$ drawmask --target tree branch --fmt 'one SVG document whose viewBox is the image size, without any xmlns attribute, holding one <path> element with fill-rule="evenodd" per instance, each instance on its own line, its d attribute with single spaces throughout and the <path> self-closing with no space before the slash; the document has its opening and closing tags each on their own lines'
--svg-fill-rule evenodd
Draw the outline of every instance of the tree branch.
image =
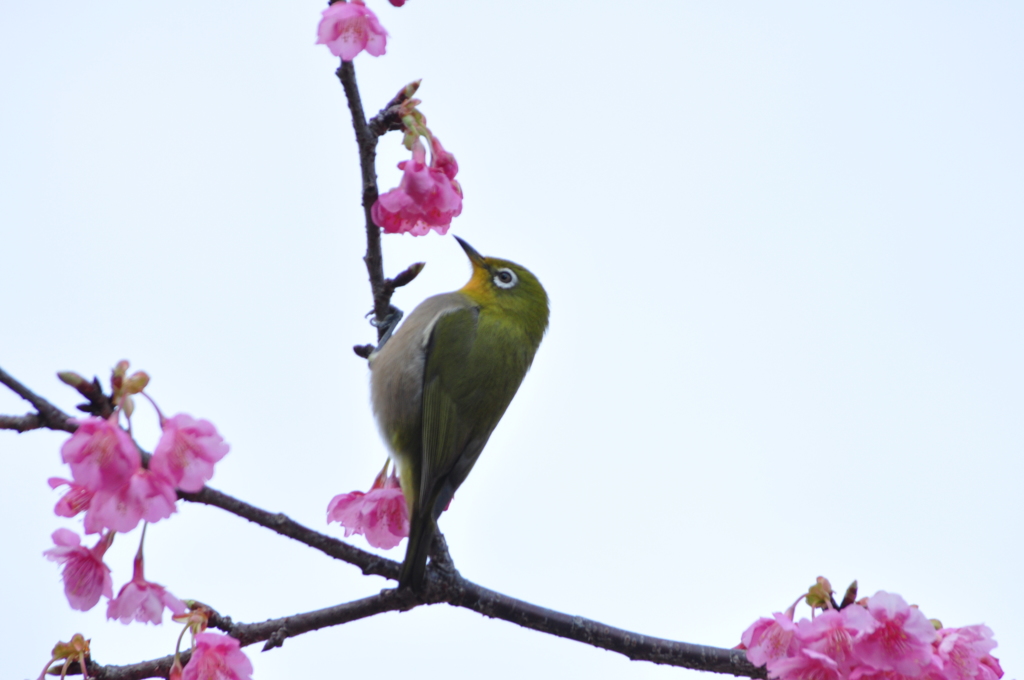
<svg viewBox="0 0 1024 680">
<path fill-rule="evenodd" d="M 350 111 L 359 152 L 362 181 L 362 203 L 364 210 L 367 250 L 363 259 L 367 269 L 373 297 L 373 311 L 379 342 L 387 330 L 386 322 L 393 309 L 390 303 L 394 290 L 411 282 L 423 268 L 423 263 L 413 264 L 393 279 L 385 279 L 383 271 L 383 258 L 381 244 L 381 230 L 372 219 L 372 208 L 379 195 L 375 165 L 377 139 L 389 130 L 403 130 L 399 108 L 415 92 L 418 82 L 404 88 L 367 124 L 352 62 L 343 61 L 336 74 L 343 86 Z M 367 345 L 353 348 L 357 355 L 367 359 L 374 347 Z"/>
<path fill-rule="evenodd" d="M 502 619 L 521 626 L 622 654 L 633 660 L 642 660 L 660 664 L 754 678 L 766 678 L 765 669 L 752 666 L 742 650 L 709 647 L 645 636 L 587 619 L 544 608 L 489 590 L 464 579 L 454 571 L 433 569 L 428 572 L 427 586 L 422 595 L 406 590 L 390 589 L 363 599 L 318 610 L 251 624 L 234 624 L 229 618 L 214 614 L 210 626 L 223 630 L 246 646 L 265 641 L 263 652 L 278 647 L 290 637 L 391 611 L 405 611 L 418 606 L 443 602 L 475 611 L 491 618 Z M 89 663 L 90 675 L 99 680 L 137 680 L 154 677 L 167 677 L 173 660 L 172 656 L 124 666 L 105 666 Z M 72 674 L 81 672 L 73 665 L 69 670 Z"/>
<path fill-rule="evenodd" d="M 14 430 L 20 433 L 36 429 L 44 428 L 45 426 L 39 415 L 35 413 L 30 413 L 23 416 L 14 416 L 0 415 L 0 429 Z"/>
<path fill-rule="evenodd" d="M 334 558 L 358 566 L 365 575 L 379 575 L 396 581 L 401 568 L 399 563 L 359 549 L 342 541 L 307 528 L 281 513 L 272 513 L 256 507 L 209 487 L 206 487 L 197 493 L 178 492 L 179 497 L 187 501 L 218 507 L 318 550 Z"/>
<path fill-rule="evenodd" d="M 222 630 L 238 640 L 242 647 L 265 641 L 263 651 L 282 646 L 285 639 L 311 631 L 339 625 L 389 611 L 409 609 L 408 600 L 397 590 L 386 590 L 377 595 L 322 609 L 251 624 L 233 623 L 230 618 L 215 614 L 211 618 L 210 627 Z M 139 680 L 156 677 L 167 677 L 173 662 L 173 654 L 160 658 L 129 665 L 101 665 L 94 662 L 88 662 L 90 677 L 99 680 Z M 69 667 L 69 674 L 82 674 L 76 662 Z M 191 651 L 181 654 L 182 664 L 186 663 L 191 655 Z"/>
<path fill-rule="evenodd" d="M 751 665 L 742 650 L 716 648 L 645 636 L 581 617 L 551 610 L 492 591 L 463 578 L 454 567 L 443 536 L 439 535 L 433 549 L 424 591 L 418 594 L 407 590 L 388 589 L 375 596 L 328 608 L 254 624 L 235 624 L 227 617 L 215 616 L 210 623 L 240 640 L 243 646 L 266 640 L 265 650 L 280 646 L 289 637 L 390 611 L 407 610 L 421 605 L 444 603 L 472 610 L 485 616 L 622 654 L 631 659 L 753 678 L 765 678 L 765 670 Z M 318 550 L 331 557 L 357 566 L 366 574 L 397 580 L 401 568 L 398 562 L 373 554 L 308 528 L 280 513 L 270 513 L 208 486 L 196 493 L 179 492 L 179 497 L 186 501 L 218 507 Z M 73 432 L 77 427 L 68 416 L 0 369 L 0 381 L 38 408 L 40 413 L 21 416 L 0 416 L 0 426 L 13 425 L 10 429 L 47 427 Z M 139 680 L 152 677 L 167 677 L 173 658 L 167 657 L 124 666 L 102 666 L 90 663 L 90 674 L 101 680 Z"/>
<path fill-rule="evenodd" d="M 647 636 L 617 628 L 592 620 L 548 609 L 495 592 L 464 579 L 454 568 L 443 537 L 439 535 L 427 573 L 426 586 L 421 594 L 387 589 L 380 594 L 392 593 L 401 600 L 402 609 L 410 609 L 420 605 L 444 603 L 468 609 L 488 617 L 502 619 L 517 625 L 622 654 L 631 659 L 753 678 L 765 678 L 765 671 L 748 663 L 744 651 L 697 645 Z M 261 510 L 213 489 L 206 488 L 196 494 L 178 493 L 183 499 L 219 507 L 319 550 L 332 557 L 359 566 L 365 574 L 375 574 L 397 581 L 400 563 L 372 554 L 307 528 L 283 515 Z M 288 636 L 299 633 L 288 627 Z"/>
<path fill-rule="evenodd" d="M 352 62 L 343 61 L 336 74 L 343 86 L 350 110 L 359 153 L 362 178 L 362 204 L 364 209 L 367 250 L 363 259 L 367 268 L 374 302 L 373 313 L 379 324 L 383 324 L 388 314 L 391 295 L 385 290 L 380 230 L 372 218 L 372 208 L 378 197 L 375 165 L 377 136 L 372 132 L 367 124 Z M 383 334 L 383 327 L 378 325 L 378 340 Z"/>
<path fill-rule="evenodd" d="M 23 432 L 32 429 L 45 428 L 69 432 L 73 432 L 77 429 L 77 425 L 71 421 L 69 416 L 46 400 L 37 395 L 0 367 L 0 382 L 27 401 L 37 410 L 37 414 L 19 417 L 13 416 L 0 416 L 0 429 L 11 429 Z M 39 423 L 23 429 L 17 424 L 26 425 L 30 423 L 33 416 Z M 16 426 L 8 426 L 4 423 L 10 423 Z"/>
</svg>

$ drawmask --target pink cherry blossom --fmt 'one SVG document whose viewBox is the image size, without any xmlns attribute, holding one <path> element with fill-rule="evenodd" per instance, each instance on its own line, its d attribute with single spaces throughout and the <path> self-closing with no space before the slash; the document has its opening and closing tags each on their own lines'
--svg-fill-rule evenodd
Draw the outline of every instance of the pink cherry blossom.
<svg viewBox="0 0 1024 680">
<path fill-rule="evenodd" d="M 187 608 L 183 602 L 168 592 L 161 585 L 144 580 L 143 561 L 140 553 L 135 559 L 133 577 L 119 592 L 117 596 L 108 603 L 107 618 L 120 620 L 125 625 L 133 620 L 145 623 L 161 624 L 165 605 L 175 615 L 184 614 Z"/>
<path fill-rule="evenodd" d="M 176 511 L 177 495 L 173 486 L 167 478 L 150 470 L 139 468 L 129 479 L 127 483 L 115 491 L 100 492 L 95 495 L 85 516 L 85 529 L 90 533 L 106 528 L 123 533 L 133 530 L 142 520 L 152 523 L 168 517 Z"/>
<path fill-rule="evenodd" d="M 390 549 L 398 545 L 402 538 L 407 537 L 410 529 L 407 505 L 397 478 L 392 475 L 383 482 L 383 486 L 376 485 L 367 493 L 356 491 L 336 496 L 330 501 L 327 512 L 327 522 L 337 521 L 345 527 L 345 536 L 363 533 L 371 546 L 384 549 Z"/>
<path fill-rule="evenodd" d="M 781 613 L 775 613 L 772 619 L 761 618 L 749 627 L 742 635 L 742 641 L 747 651 L 747 658 L 755 665 L 759 666 L 794 653 L 800 648 L 800 643 L 795 638 L 796 626 L 788 615 Z"/>
<path fill-rule="evenodd" d="M 208 480 L 212 478 L 215 464 L 229 452 L 229 445 L 225 443 L 213 424 L 206 420 L 197 420 L 186 414 L 179 414 L 163 421 L 163 433 L 155 448 L 148 468 L 170 480 L 177 488 L 187 492 L 199 492 Z"/>
<path fill-rule="evenodd" d="M 254 668 L 248 658 L 240 649 L 239 641 L 233 637 L 204 631 L 195 636 L 195 648 L 189 661 L 183 671 L 182 680 L 250 680 Z"/>
<path fill-rule="evenodd" d="M 70 465 L 74 482 L 92 491 L 113 491 L 127 482 L 129 478 L 141 465 L 140 455 L 131 437 L 112 420 L 92 417 L 75 420 L 79 428 L 61 448 L 63 460 Z"/>
<path fill-rule="evenodd" d="M 846 606 L 842 611 L 830 610 L 824 611 L 813 620 L 801 619 L 797 624 L 796 636 L 805 649 L 826 655 L 835 661 L 840 674 L 845 677 L 849 672 L 853 661 L 852 656 L 853 640 L 857 635 L 874 628 L 874 619 L 866 609 L 858 605 Z"/>
<path fill-rule="evenodd" d="M 65 593 L 72 608 L 81 611 L 87 611 L 97 604 L 101 596 L 112 597 L 112 582 L 109 569 L 102 560 L 103 556 L 113 539 L 113 534 L 109 533 L 103 536 L 91 550 L 81 545 L 81 540 L 75 532 L 62 528 L 52 533 L 52 539 L 56 546 L 44 552 L 46 558 L 64 565 L 62 576 L 65 588 Z"/>
<path fill-rule="evenodd" d="M 413 146 L 411 159 L 397 164 L 404 171 L 399 186 L 380 196 L 372 207 L 372 216 L 375 223 L 387 233 L 409 233 L 415 236 L 425 235 L 432 230 L 444 235 L 450 226 L 452 219 L 462 212 L 462 189 L 454 179 L 458 166 L 453 156 L 436 143 L 431 165 L 426 164 L 426 149 L 418 138 Z"/>
<path fill-rule="evenodd" d="M 1003 677 L 1004 673 L 997 659 L 989 655 L 985 655 L 980 661 L 978 678 L 981 680 L 998 680 Z"/>
<path fill-rule="evenodd" d="M 351 0 L 347 2 L 335 2 L 322 12 L 322 18 L 318 27 L 318 35 L 317 44 L 325 44 L 335 56 L 339 56 L 344 61 L 351 61 L 363 50 L 376 57 L 385 54 L 387 33 L 371 10 L 365 7 L 362 0 Z"/>
<path fill-rule="evenodd" d="M 855 666 L 849 676 L 849 680 L 944 680 L 939 661 L 933 658 L 931 663 L 914 676 L 905 675 L 891 669 L 887 670 L 876 669 L 868 665 Z"/>
<path fill-rule="evenodd" d="M 86 510 L 94 494 L 87 488 L 67 479 L 53 477 L 48 479 L 48 483 L 52 489 L 65 485 L 69 485 L 69 490 L 58 502 L 55 508 L 55 515 L 71 518 Z"/>
<path fill-rule="evenodd" d="M 878 670 L 886 671 L 891 670 L 909 677 L 917 677 L 923 674 L 932 662 L 933 656 L 932 642 L 937 638 L 934 626 L 918 609 L 910 607 L 900 595 L 880 591 L 867 600 L 867 609 L 875 620 L 869 629 L 862 632 L 854 642 L 853 652 L 860 662 Z"/>
<path fill-rule="evenodd" d="M 828 655 L 804 648 L 797 655 L 776 659 L 771 665 L 771 677 L 783 680 L 839 680 L 846 677 L 839 670 L 837 662 Z"/>
<path fill-rule="evenodd" d="M 942 662 L 943 675 L 949 680 L 972 680 L 991 667 L 983 667 L 982 660 L 989 656 L 989 652 L 997 646 L 991 630 L 982 624 L 958 628 L 943 628 L 937 632 L 936 651 Z M 999 673 L 998 678 L 1003 673 L 996 663 Z"/>
</svg>

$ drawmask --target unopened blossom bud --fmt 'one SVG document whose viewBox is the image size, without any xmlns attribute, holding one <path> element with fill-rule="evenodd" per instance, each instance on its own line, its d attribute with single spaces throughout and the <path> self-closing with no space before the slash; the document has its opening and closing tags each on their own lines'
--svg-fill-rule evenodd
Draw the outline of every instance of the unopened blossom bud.
<svg viewBox="0 0 1024 680">
<path fill-rule="evenodd" d="M 143 391 L 147 386 L 150 380 L 148 374 L 142 371 L 137 371 L 125 380 L 123 385 L 124 391 L 128 394 L 137 394 Z"/>
<path fill-rule="evenodd" d="M 846 590 L 842 601 L 840 604 L 840 609 L 845 608 L 854 603 L 855 603 L 857 598 L 858 584 L 857 580 L 854 580 Z"/>
<path fill-rule="evenodd" d="M 189 611 L 179 615 L 171 615 L 174 621 L 185 625 L 193 635 L 198 635 L 206 630 L 213 611 L 210 607 L 200 602 L 193 600 L 183 600 L 184 604 L 188 607 Z"/>
<path fill-rule="evenodd" d="M 407 99 L 412 98 L 418 90 L 422 82 L 422 79 L 418 79 L 418 80 L 411 82 L 404 87 L 402 91 L 403 96 Z"/>
<path fill-rule="evenodd" d="M 122 385 L 128 369 L 130 365 L 129 361 L 125 360 L 120 360 L 112 370 L 111 380 L 111 384 L 115 391 L 119 390 Z"/>
<path fill-rule="evenodd" d="M 47 675 L 51 665 L 58 661 L 64 661 L 64 667 L 54 667 L 62 676 L 65 674 L 67 665 L 72 661 L 78 661 L 84 672 L 86 668 L 90 652 L 90 640 L 84 638 L 82 634 L 76 633 L 69 642 L 57 642 L 51 653 L 51 658 L 47 663 L 38 679 L 43 680 Z"/>
<path fill-rule="evenodd" d="M 806 603 L 813 608 L 827 609 L 831 606 L 831 602 L 833 590 L 830 583 L 826 578 L 819 576 L 816 581 L 815 585 L 810 587 L 807 595 L 805 599 Z"/>
<path fill-rule="evenodd" d="M 62 371 L 57 373 L 58 378 L 64 383 L 77 389 L 81 386 L 89 383 L 85 378 L 73 371 Z"/>
</svg>

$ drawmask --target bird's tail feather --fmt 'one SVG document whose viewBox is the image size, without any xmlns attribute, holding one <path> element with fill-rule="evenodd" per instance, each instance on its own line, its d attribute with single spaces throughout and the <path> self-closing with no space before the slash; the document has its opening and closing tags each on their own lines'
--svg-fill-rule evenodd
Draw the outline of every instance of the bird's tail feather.
<svg viewBox="0 0 1024 680">
<path fill-rule="evenodd" d="M 415 591 L 422 590 L 426 569 L 426 563 L 433 541 L 437 523 L 429 513 L 415 512 L 411 521 L 410 531 L 405 559 L 400 573 L 399 588 L 411 588 Z"/>
</svg>

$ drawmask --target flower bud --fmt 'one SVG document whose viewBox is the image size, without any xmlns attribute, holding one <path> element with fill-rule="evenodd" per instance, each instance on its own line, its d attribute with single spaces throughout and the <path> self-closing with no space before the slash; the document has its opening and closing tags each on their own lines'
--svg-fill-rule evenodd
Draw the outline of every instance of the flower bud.
<svg viewBox="0 0 1024 680">
<path fill-rule="evenodd" d="M 147 386 L 150 380 L 148 374 L 142 371 L 137 371 L 125 380 L 123 386 L 127 394 L 137 394 L 142 392 Z"/>
<path fill-rule="evenodd" d="M 840 610 L 854 603 L 857 599 L 858 583 L 855 579 L 850 585 L 845 592 L 842 602 L 840 604 Z"/>
<path fill-rule="evenodd" d="M 816 580 L 816 584 L 809 588 L 806 598 L 806 603 L 813 608 L 827 609 L 831 607 L 831 598 L 833 591 L 830 583 L 826 578 L 819 576 Z"/>
<path fill-rule="evenodd" d="M 76 632 L 69 642 L 58 642 L 52 650 L 53 660 L 72 658 L 77 658 L 80 654 L 89 653 L 91 640 L 86 640 L 82 634 Z"/>
<path fill-rule="evenodd" d="M 111 381 L 112 392 L 115 396 L 115 404 L 117 400 L 117 396 L 121 391 L 126 373 L 130 363 L 126 360 L 120 360 L 112 370 Z"/>
<path fill-rule="evenodd" d="M 412 98 L 417 91 L 423 79 L 419 79 L 408 84 L 403 88 L 402 93 L 405 98 L 408 99 Z"/>
<path fill-rule="evenodd" d="M 59 379 L 66 384 L 77 389 L 84 385 L 88 384 L 88 381 L 80 375 L 72 371 L 62 371 L 57 373 Z"/>
</svg>

